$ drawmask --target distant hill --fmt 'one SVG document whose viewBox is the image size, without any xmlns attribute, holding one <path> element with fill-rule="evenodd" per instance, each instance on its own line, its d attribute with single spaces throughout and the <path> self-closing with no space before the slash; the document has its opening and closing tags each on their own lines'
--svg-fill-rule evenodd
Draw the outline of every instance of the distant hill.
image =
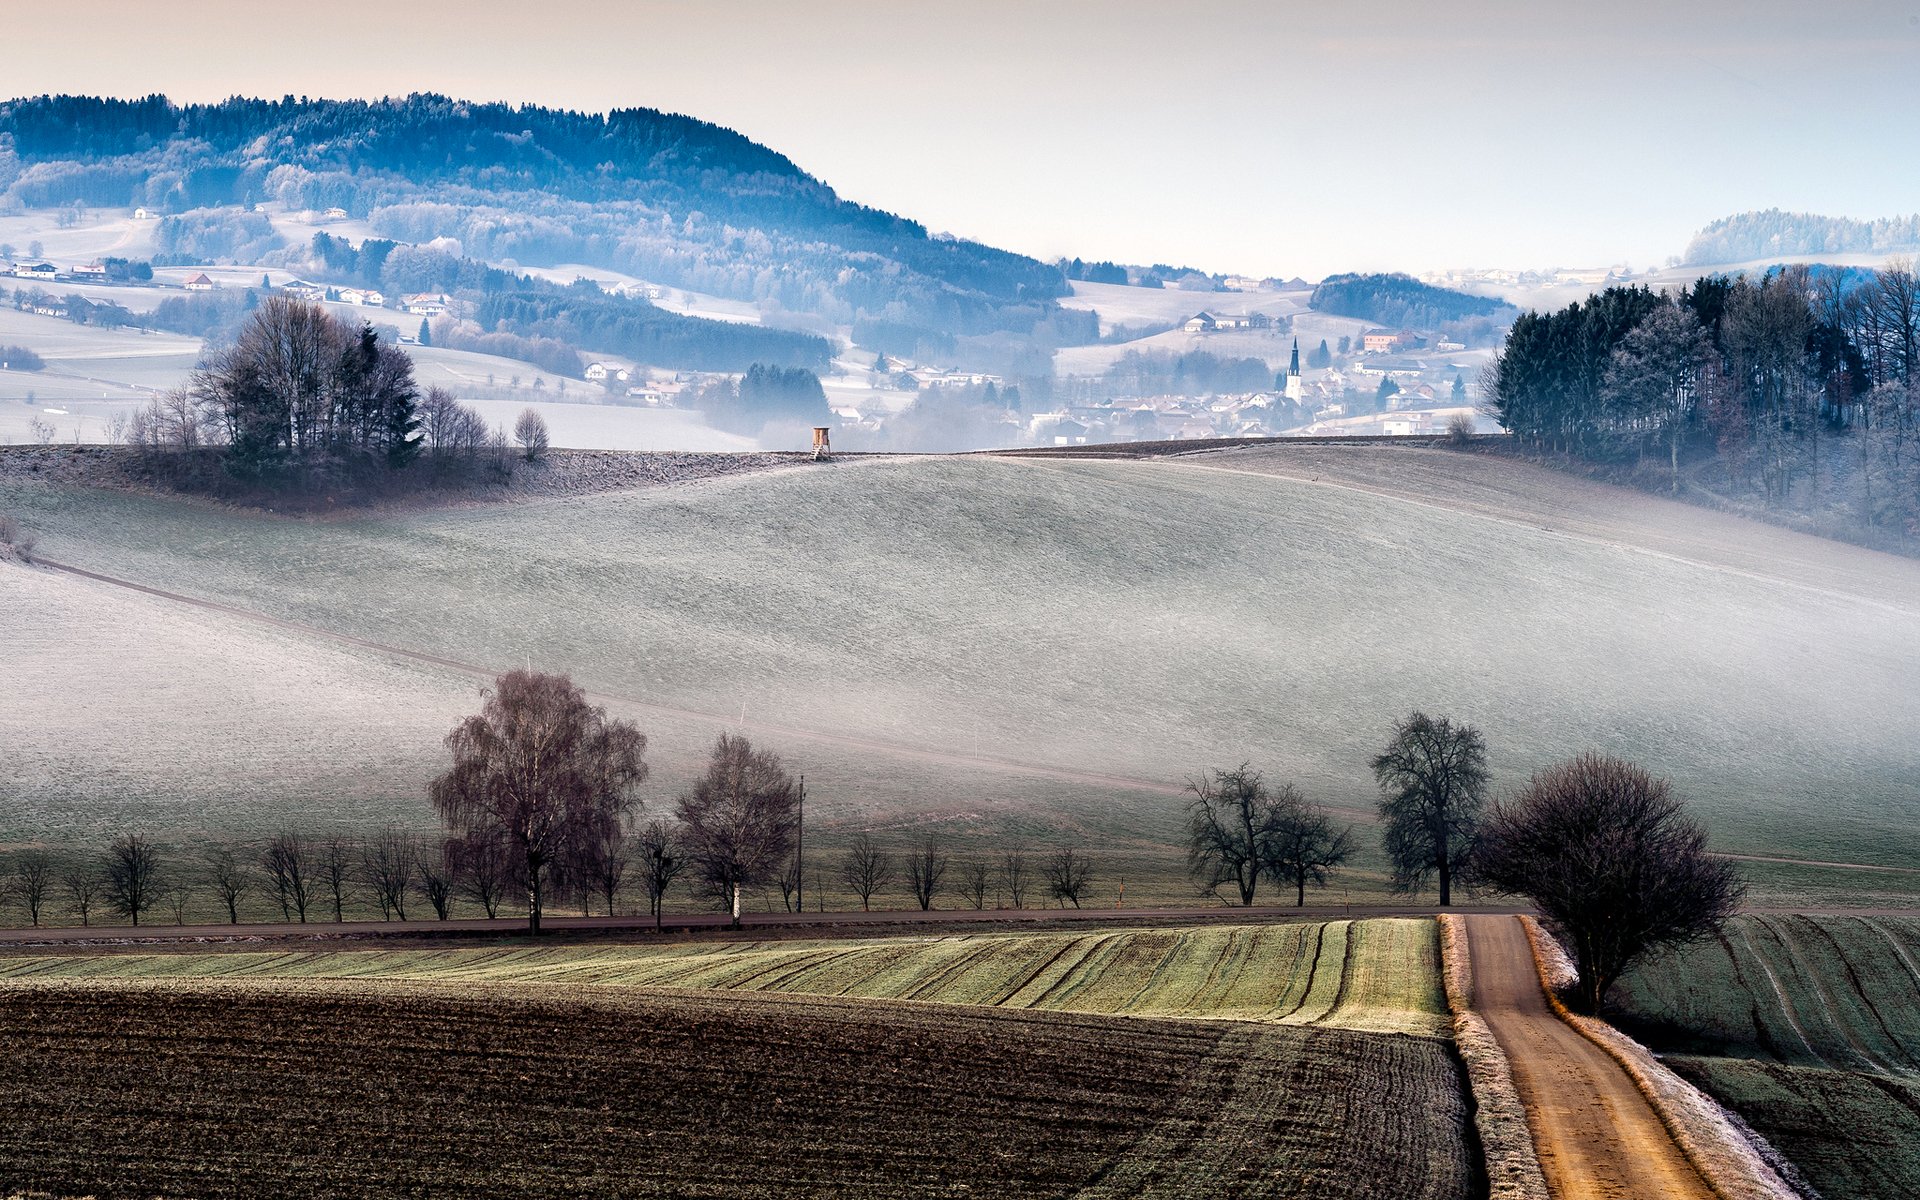
<svg viewBox="0 0 1920 1200">
<path fill-rule="evenodd" d="M 377 101 L 232 99 L 216 105 L 177 105 L 160 95 L 137 100 L 60 96 L 0 101 L 0 206 L 145 206 L 174 214 L 277 200 L 294 209 L 341 208 L 387 238 L 416 243 L 452 237 L 469 257 L 534 266 L 585 263 L 692 290 L 779 306 L 844 324 L 873 321 L 895 351 L 912 353 L 921 337 L 999 340 L 1011 332 L 1049 344 L 1095 334 L 1084 314 L 1064 313 L 1053 302 L 1067 287 L 1057 267 L 973 242 L 932 236 L 915 221 L 844 200 L 784 156 L 722 126 L 644 108 L 597 114 L 417 95 Z"/>
<path fill-rule="evenodd" d="M 1471 295 L 1426 284 L 1404 274 L 1345 274 L 1326 277 L 1313 291 L 1309 302 L 1312 309 L 1337 315 L 1359 318 L 1384 326 L 1428 328 L 1515 312 L 1513 306 L 1502 300 Z"/>
<path fill-rule="evenodd" d="M 1920 214 L 1867 221 L 1770 209 L 1738 214 L 1714 221 L 1693 236 L 1682 257 L 1684 265 L 1718 265 L 1766 259 L 1822 255 L 1920 252 Z"/>
</svg>

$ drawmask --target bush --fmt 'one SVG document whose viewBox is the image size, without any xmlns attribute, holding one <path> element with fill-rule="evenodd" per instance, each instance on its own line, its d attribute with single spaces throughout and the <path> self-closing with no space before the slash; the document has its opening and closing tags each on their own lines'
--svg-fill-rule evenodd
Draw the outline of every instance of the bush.
<svg viewBox="0 0 1920 1200">
<path fill-rule="evenodd" d="M 39 355 L 27 347 L 16 345 L 0 345 L 0 364 L 4 364 L 8 370 L 25 371 L 39 371 L 45 368 L 45 362 Z"/>
<path fill-rule="evenodd" d="M 1448 422 L 1446 433 L 1448 443 L 1455 447 L 1462 447 L 1468 444 L 1474 435 L 1476 426 L 1475 419 L 1471 414 L 1462 412 L 1454 415 Z"/>
</svg>

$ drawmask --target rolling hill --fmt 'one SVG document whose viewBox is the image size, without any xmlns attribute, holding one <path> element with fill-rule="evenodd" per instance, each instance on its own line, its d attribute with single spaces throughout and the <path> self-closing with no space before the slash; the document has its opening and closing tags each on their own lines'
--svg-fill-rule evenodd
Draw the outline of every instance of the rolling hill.
<svg viewBox="0 0 1920 1200">
<path fill-rule="evenodd" d="M 1590 483 L 1497 457 L 1405 447 L 1281 446 L 1138 461 L 989 457 L 883 459 L 540 502 L 302 520 L 37 481 L 32 450 L 0 450 L 0 506 L 40 533 L 45 557 L 120 579 L 294 623 L 293 630 L 62 575 L 8 567 L 0 602 L 20 686 L 0 692 L 0 732 L 16 761 L 3 838 L 100 841 L 135 822 L 160 835 L 256 836 L 293 818 L 341 828 L 425 817 L 422 793 L 453 715 L 473 705 L 477 674 L 404 657 L 421 653 L 488 670 L 524 663 L 567 672 L 652 735 L 649 802 L 663 803 L 691 776 L 715 730 L 741 723 L 805 771 L 828 839 L 861 828 L 942 831 L 962 845 L 1086 843 L 1110 851 L 1116 874 L 1156 874 L 1150 894 L 1178 895 L 1179 788 L 1189 774 L 1246 759 L 1363 821 L 1374 797 L 1366 763 L 1394 719 L 1417 707 L 1469 720 L 1485 730 L 1499 787 L 1556 758 L 1596 747 L 1641 759 L 1697 805 L 1722 850 L 1880 869 L 1753 863 L 1761 888 L 1854 902 L 1912 893 L 1920 841 L 1908 818 L 1920 793 L 1920 716 L 1909 695 L 1920 660 L 1920 565 Z"/>
</svg>

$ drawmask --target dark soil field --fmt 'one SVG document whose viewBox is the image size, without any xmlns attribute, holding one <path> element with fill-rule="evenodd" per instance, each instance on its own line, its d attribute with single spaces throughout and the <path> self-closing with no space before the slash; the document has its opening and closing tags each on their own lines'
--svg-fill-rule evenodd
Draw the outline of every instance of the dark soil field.
<svg viewBox="0 0 1920 1200">
<path fill-rule="evenodd" d="M 1227 1023 L 998 1012 L 939 1005 L 548 987 L 535 997 L 501 988 L 325 985 L 56 985 L 0 988 L 0 1190 L 102 1197 L 515 1195 L 750 1196 L 1168 1196 L 1467 1197 L 1480 1192 L 1460 1080 L 1449 1046 L 1435 1039 Z"/>
</svg>

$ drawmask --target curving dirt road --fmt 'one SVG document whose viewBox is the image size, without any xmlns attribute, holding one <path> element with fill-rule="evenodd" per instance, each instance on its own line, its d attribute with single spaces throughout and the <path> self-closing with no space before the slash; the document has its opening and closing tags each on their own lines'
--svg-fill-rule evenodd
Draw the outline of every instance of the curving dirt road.
<svg viewBox="0 0 1920 1200">
<path fill-rule="evenodd" d="M 1465 919 L 1473 982 L 1473 1008 L 1485 1019 L 1510 1062 L 1515 1083 L 1526 1109 L 1541 1166 L 1555 1197 L 1564 1200 L 1713 1200 L 1715 1194 L 1695 1170 L 1627 1074 L 1612 1057 L 1557 1016 L 1548 1006 L 1524 929 L 1514 916 L 1482 915 Z"/>
</svg>

